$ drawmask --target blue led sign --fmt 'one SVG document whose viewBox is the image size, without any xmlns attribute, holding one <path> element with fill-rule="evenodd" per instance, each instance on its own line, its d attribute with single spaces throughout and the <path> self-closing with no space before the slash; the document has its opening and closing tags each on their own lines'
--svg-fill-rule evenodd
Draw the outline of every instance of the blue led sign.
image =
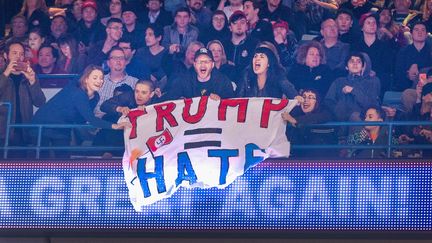
<svg viewBox="0 0 432 243">
<path fill-rule="evenodd" d="M 361 162 L 357 161 L 337 162 L 329 162 L 281 161 L 265 161 L 249 171 L 226 189 L 181 189 L 171 197 L 146 207 L 142 213 L 135 212 L 129 200 L 120 162 L 17 162 L 1 162 L 0 167 L 0 229 L 26 228 L 31 229 L 137 229 L 153 230 L 166 229 L 211 230 L 226 229 L 241 230 L 245 229 L 302 230 L 413 230 L 428 231 L 432 230 L 432 162 Z"/>
</svg>

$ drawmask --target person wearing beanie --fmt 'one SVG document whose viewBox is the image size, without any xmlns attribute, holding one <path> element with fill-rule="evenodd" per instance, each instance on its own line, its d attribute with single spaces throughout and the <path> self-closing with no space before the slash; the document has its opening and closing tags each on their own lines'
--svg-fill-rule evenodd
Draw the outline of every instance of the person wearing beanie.
<svg viewBox="0 0 432 243">
<path fill-rule="evenodd" d="M 136 11 L 134 7 L 130 4 L 127 4 L 123 6 L 123 11 L 121 15 L 121 18 L 124 24 L 123 37 L 131 40 L 133 45 L 135 49 L 137 49 L 144 46 L 145 32 L 145 27 L 141 22 L 137 21 L 138 16 Z"/>
<path fill-rule="evenodd" d="M 246 69 L 244 78 L 238 90 L 238 97 L 268 97 L 281 98 L 285 97 L 292 99 L 298 95 L 298 93 L 293 84 L 288 81 L 285 76 L 284 71 L 273 52 L 269 48 L 263 47 L 259 47 L 254 52 L 252 60 Z"/>
<path fill-rule="evenodd" d="M 212 99 L 216 100 L 235 97 L 234 93 L 233 86 L 230 80 L 216 69 L 212 53 L 211 51 L 204 47 L 197 50 L 194 56 L 193 71 L 187 72 L 174 78 L 172 88 L 166 94 L 161 97 L 162 101 L 184 98 L 190 98 L 204 96 L 208 96 Z"/>
</svg>

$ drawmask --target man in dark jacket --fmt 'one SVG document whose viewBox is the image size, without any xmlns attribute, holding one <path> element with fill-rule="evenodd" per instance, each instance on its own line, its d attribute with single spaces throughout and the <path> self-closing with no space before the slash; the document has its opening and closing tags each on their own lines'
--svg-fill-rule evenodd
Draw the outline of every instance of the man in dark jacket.
<svg viewBox="0 0 432 243">
<path fill-rule="evenodd" d="M 194 72 L 188 72 L 181 76 L 173 80 L 173 85 L 166 95 L 162 96 L 162 100 L 172 100 L 182 98 L 189 98 L 203 96 L 208 96 L 213 99 L 217 100 L 223 98 L 230 98 L 234 97 L 234 93 L 232 83 L 226 76 L 214 69 L 214 60 L 211 51 L 205 48 L 201 48 L 195 53 L 194 66 Z"/>
<path fill-rule="evenodd" d="M 4 71 L 0 76 L 0 102 L 10 102 L 12 105 L 12 118 L 11 123 L 29 123 L 33 116 L 33 106 L 40 107 L 46 102 L 45 96 L 41 89 L 39 82 L 36 77 L 34 70 L 28 65 L 30 64 L 24 62 L 24 46 L 19 42 L 12 42 L 7 45 L 6 50 L 4 55 L 7 63 L 7 65 Z M 7 114 L 7 110 L 5 106 L 0 106 L 0 144 L 4 144 L 5 140 L 5 133 Z M 17 133 L 11 132 L 11 144 L 22 145 L 29 141 L 27 136 L 23 132 Z"/>
</svg>

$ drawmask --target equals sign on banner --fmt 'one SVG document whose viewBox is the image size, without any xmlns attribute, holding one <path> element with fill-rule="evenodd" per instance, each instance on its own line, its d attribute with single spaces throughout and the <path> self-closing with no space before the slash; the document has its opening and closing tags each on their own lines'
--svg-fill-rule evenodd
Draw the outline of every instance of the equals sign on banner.
<svg viewBox="0 0 432 243">
<path fill-rule="evenodd" d="M 221 147 L 221 140 L 205 140 L 201 141 L 185 143 L 184 146 L 184 150 L 205 147 Z M 199 129 L 187 130 L 184 132 L 184 136 L 198 135 L 217 134 L 222 134 L 222 129 L 220 128 L 197 128 Z"/>
</svg>

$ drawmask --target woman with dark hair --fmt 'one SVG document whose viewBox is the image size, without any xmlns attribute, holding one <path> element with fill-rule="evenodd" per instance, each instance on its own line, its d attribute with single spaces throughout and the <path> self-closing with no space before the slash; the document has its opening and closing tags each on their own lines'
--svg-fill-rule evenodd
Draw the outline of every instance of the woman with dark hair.
<svg viewBox="0 0 432 243">
<path fill-rule="evenodd" d="M 34 28 L 29 32 L 28 45 L 27 44 L 26 49 L 25 58 L 29 60 L 31 65 L 35 65 L 38 64 L 38 56 L 39 50 L 41 47 L 45 42 L 46 36 L 42 32 L 40 28 Z"/>
<path fill-rule="evenodd" d="M 326 59 L 325 52 L 321 44 L 315 41 L 312 41 L 307 43 L 300 46 L 297 51 L 297 55 L 296 59 L 297 63 L 293 65 L 288 74 L 288 78 L 300 92 L 306 89 L 312 89 L 316 90 L 321 97 L 324 97 L 333 80 L 335 76 L 331 70 L 326 63 Z"/>
<path fill-rule="evenodd" d="M 237 92 L 239 97 L 266 97 L 283 98 L 284 96 L 291 99 L 297 96 L 297 92 L 293 84 L 288 81 L 285 76 L 284 70 L 278 61 L 272 50 L 265 47 L 258 47 L 255 51 L 252 61 L 246 69 L 244 78 Z"/>
<path fill-rule="evenodd" d="M 335 129 L 327 127 L 315 128 L 307 125 L 324 123 L 332 120 L 332 115 L 321 103 L 321 98 L 318 92 L 312 89 L 307 89 L 301 92 L 301 98 L 300 106 L 295 107 L 290 113 L 286 112 L 282 114 L 282 118 L 289 123 L 286 133 L 289 141 L 295 144 L 336 144 Z M 322 155 L 323 150 L 308 150 L 307 154 L 308 157 L 321 154 Z M 294 156 L 300 156 L 304 153 L 301 151 L 294 153 Z"/>
<path fill-rule="evenodd" d="M 105 26 L 106 26 L 109 19 L 114 18 L 122 19 L 122 11 L 124 4 L 125 6 L 125 1 L 123 0 L 110 0 L 109 4 L 109 8 L 110 16 L 109 16 L 102 18 L 101 18 L 100 22 Z"/>
<path fill-rule="evenodd" d="M 87 64 L 87 56 L 84 51 L 80 52 L 78 49 L 78 44 L 75 38 L 72 35 L 68 34 L 67 35 L 60 37 L 58 41 L 58 44 L 60 48 L 61 55 L 57 64 L 67 72 L 65 73 L 77 74 L 81 74 L 85 68 Z"/>
<path fill-rule="evenodd" d="M 96 127 L 108 129 L 124 129 L 128 123 L 120 123 L 118 124 L 106 121 L 94 116 L 93 110 L 99 100 L 99 96 L 97 92 L 101 87 L 104 81 L 102 68 L 90 64 L 85 70 L 79 81 L 78 85 L 70 85 L 65 87 L 36 112 L 32 121 L 33 124 L 84 124 L 87 122 Z M 44 129 L 42 140 L 43 145 L 69 146 L 71 141 L 71 133 L 70 129 Z M 60 153 L 59 155 L 63 157 L 67 157 L 69 153 Z"/>
<path fill-rule="evenodd" d="M 208 29 L 200 34 L 199 39 L 206 46 L 208 42 L 212 40 L 218 40 L 222 43 L 226 43 L 224 42 L 227 41 L 231 38 L 231 33 L 228 27 L 228 20 L 225 14 L 222 10 L 217 10 L 213 13 L 212 18 L 212 23 Z"/>
<path fill-rule="evenodd" d="M 133 61 L 139 62 L 140 64 L 145 66 L 149 68 L 151 76 L 150 79 L 155 84 L 156 88 L 160 88 L 162 90 L 165 88 L 166 84 L 167 75 L 162 66 L 163 61 L 167 58 L 168 53 L 168 49 L 161 45 L 161 41 L 163 36 L 163 30 L 161 26 L 155 24 L 151 24 L 146 27 L 145 34 L 145 47 L 138 49 Z"/>
<path fill-rule="evenodd" d="M 350 134 L 348 138 L 348 144 L 353 145 L 388 145 L 388 140 L 389 132 L 386 126 L 368 125 L 370 126 L 364 126 L 360 131 Z M 351 149 L 348 155 L 349 157 L 362 158 L 386 158 L 386 149 Z M 370 106 L 365 109 L 362 113 L 362 117 L 364 121 L 373 122 L 383 122 L 386 116 L 384 111 L 378 106 Z M 398 144 L 397 139 L 392 136 L 392 144 Z"/>
</svg>

